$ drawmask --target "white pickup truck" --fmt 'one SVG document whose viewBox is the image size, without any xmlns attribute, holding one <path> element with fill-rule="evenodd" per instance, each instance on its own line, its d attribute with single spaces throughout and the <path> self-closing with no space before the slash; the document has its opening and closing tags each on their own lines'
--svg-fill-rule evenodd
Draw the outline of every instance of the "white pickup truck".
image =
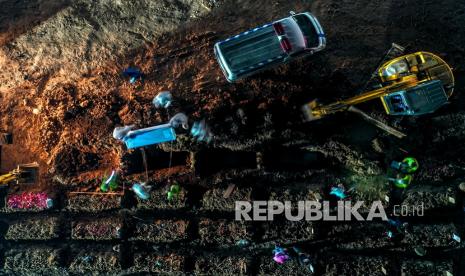
<svg viewBox="0 0 465 276">
<path fill-rule="evenodd" d="M 307 12 L 296 14 L 292 11 L 290 16 L 250 30 L 216 43 L 214 47 L 215 54 L 223 72 L 230 83 L 254 74 L 260 71 L 289 61 L 296 58 L 306 56 L 322 50 L 326 45 L 326 40 L 325 35 L 321 26 L 317 19 L 311 13 Z"/>
</svg>

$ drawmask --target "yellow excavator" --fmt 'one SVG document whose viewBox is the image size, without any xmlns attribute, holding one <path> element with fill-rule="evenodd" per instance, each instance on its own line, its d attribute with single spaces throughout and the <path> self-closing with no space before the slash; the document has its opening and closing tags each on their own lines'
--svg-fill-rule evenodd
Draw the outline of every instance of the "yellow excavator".
<svg viewBox="0 0 465 276">
<path fill-rule="evenodd" d="M 16 184 L 32 184 L 37 182 L 39 166 L 35 161 L 34 163 L 18 165 L 16 169 L 6 174 L 0 176 L 0 187 L 5 186 L 12 182 L 16 182 Z"/>
<path fill-rule="evenodd" d="M 386 62 L 377 69 L 376 76 L 378 82 L 376 87 L 371 91 L 361 93 L 361 94 L 345 100 L 341 100 L 327 105 L 322 105 L 315 100 L 303 106 L 304 117 L 308 121 L 319 119 L 327 115 L 342 111 L 355 109 L 353 106 L 373 99 L 380 98 L 387 114 L 392 115 L 420 115 L 434 112 L 443 105 L 447 103 L 454 90 L 454 77 L 451 69 L 447 63 L 436 55 L 428 52 L 418 52 L 398 57 Z"/>
</svg>

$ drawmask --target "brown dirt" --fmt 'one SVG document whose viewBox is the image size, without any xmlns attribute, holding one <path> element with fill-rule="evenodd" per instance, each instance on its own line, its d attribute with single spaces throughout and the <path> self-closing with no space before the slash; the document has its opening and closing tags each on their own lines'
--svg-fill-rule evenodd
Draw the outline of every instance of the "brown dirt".
<svg viewBox="0 0 465 276">
<path fill-rule="evenodd" d="M 397 32 L 398 25 L 389 25 L 392 10 L 403 5 L 384 1 L 374 1 L 367 5 L 360 3 L 343 5 L 336 1 L 295 2 L 277 1 L 270 5 L 246 1 L 239 3 L 226 1 L 204 19 L 198 19 L 181 29 L 163 35 L 142 47 L 105 63 L 79 78 L 67 81 L 62 78 L 62 73 L 50 73 L 29 79 L 3 93 L 1 113 L 10 115 L 3 117 L 3 126 L 13 131 L 16 145 L 3 147 L 2 171 L 12 169 L 16 164 L 34 160 L 39 160 L 44 184 L 54 174 L 80 181 L 92 179 L 106 171 L 119 166 L 122 149 L 110 135 L 114 125 L 134 123 L 144 127 L 167 120 L 163 112 L 155 111 L 150 105 L 150 101 L 157 92 L 168 88 L 182 104 L 181 108 L 193 118 L 208 116 L 219 135 L 226 135 L 228 127 L 222 126 L 224 115 L 240 106 L 255 106 L 258 113 L 266 109 L 272 111 L 274 107 L 280 105 L 287 110 L 304 103 L 296 99 L 307 98 L 310 90 L 316 97 L 319 93 L 314 89 L 340 91 L 346 86 L 357 86 L 367 76 L 382 52 L 386 50 L 391 40 L 416 48 L 440 51 L 448 46 L 450 55 L 446 58 L 456 70 L 460 70 L 460 64 L 455 63 L 460 53 L 458 38 L 449 37 L 445 45 L 433 44 L 422 39 L 432 27 L 417 27 L 418 40 L 409 40 L 409 32 L 404 30 Z M 228 84 L 224 79 L 213 56 L 212 46 L 215 41 L 260 23 L 285 15 L 288 10 L 308 10 L 312 10 L 321 20 L 328 34 L 328 49 L 323 54 L 287 65 L 234 85 Z M 136 64 L 146 73 L 146 80 L 134 88 L 120 77 L 121 69 L 130 64 Z M 25 27 L 13 27 L 7 29 L 18 36 Z M 65 6 L 51 3 L 51 13 Z M 376 19 L 365 18 L 365 14 L 377 14 Z M 292 122 L 296 112 L 291 112 L 287 119 Z M 401 23 L 408 19 L 400 14 Z M 344 94 L 349 95 L 354 92 L 342 90 Z M 254 132 L 248 132 L 246 136 L 254 136 Z M 17 26 L 30 26 L 20 22 Z M 33 108 L 40 113 L 32 114 Z M 351 24 L 342 24 L 350 19 Z"/>
</svg>

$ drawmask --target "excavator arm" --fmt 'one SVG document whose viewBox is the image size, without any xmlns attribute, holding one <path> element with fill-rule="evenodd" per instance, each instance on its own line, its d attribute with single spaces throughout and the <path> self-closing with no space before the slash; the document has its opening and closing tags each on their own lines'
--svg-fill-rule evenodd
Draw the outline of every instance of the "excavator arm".
<svg viewBox="0 0 465 276">
<path fill-rule="evenodd" d="M 6 173 L 8 174 L 1 175 L 0 178 L 0 186 L 4 186 L 11 182 L 12 181 L 16 180 L 16 175 L 12 173 Z"/>
<path fill-rule="evenodd" d="M 382 97 L 389 94 L 393 91 L 397 91 L 400 89 L 411 87 L 418 83 L 416 77 L 408 76 L 410 77 L 405 77 L 400 81 L 378 89 L 366 92 L 351 98 L 345 100 L 341 100 L 327 105 L 319 105 L 317 101 L 315 100 L 307 104 L 303 108 L 304 114 L 307 121 L 319 119 L 324 116 L 338 112 L 347 110 L 351 106 L 355 105 L 378 98 Z"/>
</svg>

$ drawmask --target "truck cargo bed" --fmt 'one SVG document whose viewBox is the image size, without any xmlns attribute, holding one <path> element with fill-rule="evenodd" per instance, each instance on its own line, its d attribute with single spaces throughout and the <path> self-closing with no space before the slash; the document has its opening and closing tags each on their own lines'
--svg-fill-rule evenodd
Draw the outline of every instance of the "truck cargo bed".
<svg viewBox="0 0 465 276">
<path fill-rule="evenodd" d="M 275 59 L 283 54 L 278 37 L 275 33 L 273 27 L 271 25 L 241 37 L 232 39 L 221 44 L 220 47 L 222 53 L 233 72 L 237 72 L 243 69 L 256 65 L 261 62 L 265 62 L 270 59 Z"/>
</svg>

